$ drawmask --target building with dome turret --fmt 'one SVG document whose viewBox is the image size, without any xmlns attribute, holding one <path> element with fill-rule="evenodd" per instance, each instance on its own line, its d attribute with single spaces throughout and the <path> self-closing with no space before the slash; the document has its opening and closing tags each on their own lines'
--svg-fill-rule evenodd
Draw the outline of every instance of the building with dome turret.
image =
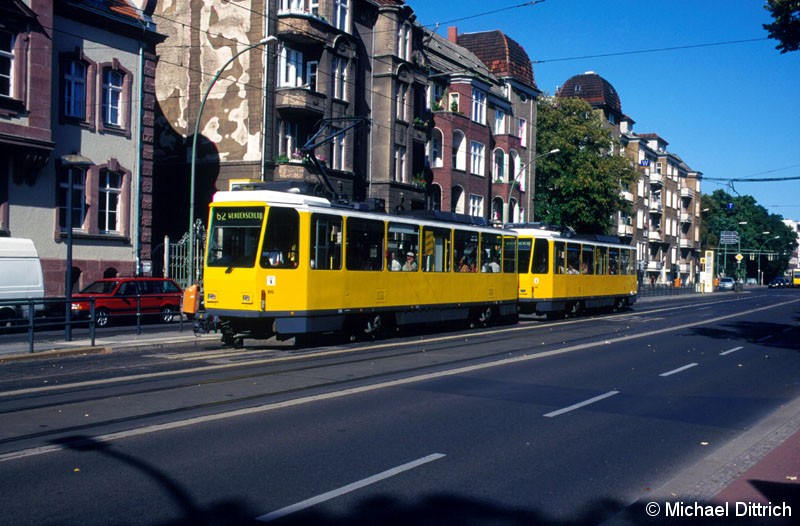
<svg viewBox="0 0 800 526">
<path fill-rule="evenodd" d="M 681 284 L 693 284 L 700 276 L 700 242 L 701 210 L 700 195 L 701 173 L 691 169 L 681 157 L 667 150 L 668 142 L 656 133 L 637 133 L 633 131 L 634 120 L 623 113 L 620 96 L 612 84 L 595 72 L 591 71 L 570 77 L 558 90 L 555 96 L 564 98 L 575 97 L 585 100 L 597 111 L 601 113 L 613 136 L 620 140 L 618 153 L 627 156 L 638 168 L 640 178 L 628 188 L 620 188 L 620 196 L 631 205 L 631 213 L 617 212 L 617 234 L 624 241 L 637 248 L 640 276 L 644 283 L 662 284 L 673 283 L 680 279 Z"/>
</svg>

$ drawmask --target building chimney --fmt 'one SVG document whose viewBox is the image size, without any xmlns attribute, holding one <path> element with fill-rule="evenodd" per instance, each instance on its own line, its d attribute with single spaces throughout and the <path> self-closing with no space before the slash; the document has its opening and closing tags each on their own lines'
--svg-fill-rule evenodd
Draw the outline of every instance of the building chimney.
<svg viewBox="0 0 800 526">
<path fill-rule="evenodd" d="M 453 26 L 449 27 L 448 28 L 448 40 L 454 43 L 457 43 L 458 39 L 458 31 L 457 27 Z"/>
</svg>

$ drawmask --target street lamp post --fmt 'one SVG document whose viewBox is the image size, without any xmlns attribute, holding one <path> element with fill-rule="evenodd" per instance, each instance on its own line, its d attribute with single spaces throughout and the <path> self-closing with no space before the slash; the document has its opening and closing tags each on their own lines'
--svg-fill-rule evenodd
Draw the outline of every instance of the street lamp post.
<svg viewBox="0 0 800 526">
<path fill-rule="evenodd" d="M 200 106 L 197 114 L 192 142 L 190 178 L 189 228 L 188 247 L 188 271 L 189 285 L 196 282 L 196 274 L 194 253 L 195 247 L 195 226 L 194 228 L 195 216 L 194 210 L 195 204 L 195 189 L 196 169 L 197 147 L 200 123 L 202 115 L 206 102 L 211 90 L 225 69 L 236 59 L 241 55 L 257 47 L 266 45 L 273 42 L 279 42 L 278 38 L 274 36 L 269 36 L 257 42 L 249 45 L 235 53 L 231 56 L 215 74 L 205 91 L 202 97 Z"/>
<path fill-rule="evenodd" d="M 558 153 L 562 150 L 556 148 L 547 152 L 540 154 L 521 166 L 514 179 L 513 183 L 519 187 L 520 201 L 522 198 L 522 190 L 519 184 L 519 178 L 527 167 L 535 163 L 536 160 L 549 155 Z M 531 197 L 528 204 L 531 210 L 530 213 L 531 222 L 534 220 L 533 207 L 533 200 L 535 196 L 535 171 L 533 177 L 529 178 L 531 193 Z"/>
<path fill-rule="evenodd" d="M 758 250 L 757 256 L 758 260 L 758 267 L 757 276 L 759 285 L 763 285 L 763 277 L 760 265 L 761 250 L 770 242 L 781 238 L 777 235 L 766 240 L 762 243 Z M 769 235 L 769 232 L 764 233 Z"/>
</svg>

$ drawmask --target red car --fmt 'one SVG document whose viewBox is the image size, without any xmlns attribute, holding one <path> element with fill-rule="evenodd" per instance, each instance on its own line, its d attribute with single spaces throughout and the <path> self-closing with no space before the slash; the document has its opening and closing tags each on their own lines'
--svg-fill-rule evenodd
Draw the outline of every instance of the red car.
<svg viewBox="0 0 800 526">
<path fill-rule="evenodd" d="M 94 298 L 96 327 L 106 327 L 111 317 L 134 316 L 138 313 L 142 315 L 159 315 L 161 322 L 168 323 L 179 315 L 182 296 L 182 290 L 174 280 L 163 278 L 133 277 L 119 277 L 98 280 L 72 296 L 71 310 L 74 318 L 88 318 L 90 313 L 90 302 L 85 300 Z"/>
</svg>

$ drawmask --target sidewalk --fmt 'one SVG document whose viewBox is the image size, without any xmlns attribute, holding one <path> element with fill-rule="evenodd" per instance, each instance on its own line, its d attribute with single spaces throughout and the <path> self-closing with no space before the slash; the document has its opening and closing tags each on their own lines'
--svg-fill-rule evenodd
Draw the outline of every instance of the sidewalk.
<svg viewBox="0 0 800 526">
<path fill-rule="evenodd" d="M 176 344 L 202 346 L 214 344 L 220 342 L 220 336 L 217 332 L 198 336 L 194 334 L 190 323 L 183 323 L 183 330 L 176 324 L 174 328 L 164 331 L 145 333 L 138 335 L 134 332 L 123 334 L 107 336 L 101 333 L 97 335 L 93 347 L 88 336 L 83 334 L 74 335 L 72 341 L 65 341 L 63 334 L 59 336 L 51 335 L 43 337 L 35 334 L 34 347 L 34 353 L 30 352 L 28 339 L 10 342 L 4 341 L 0 344 L 0 364 L 5 362 L 23 360 L 39 359 L 78 354 L 102 354 L 124 349 L 147 348 L 159 349 Z"/>
</svg>

